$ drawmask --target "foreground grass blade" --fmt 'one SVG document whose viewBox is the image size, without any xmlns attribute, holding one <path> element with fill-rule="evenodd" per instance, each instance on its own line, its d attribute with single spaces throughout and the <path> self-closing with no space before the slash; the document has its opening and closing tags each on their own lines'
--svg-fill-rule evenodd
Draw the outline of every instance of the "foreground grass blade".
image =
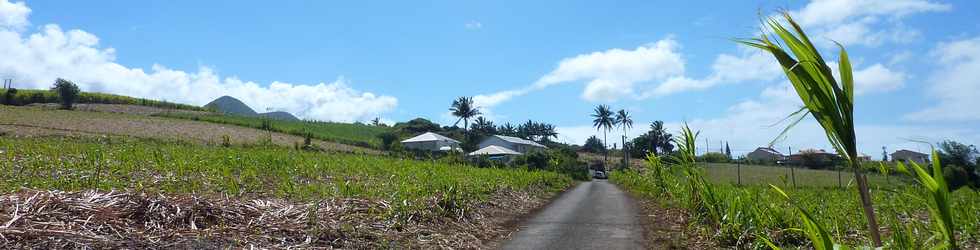
<svg viewBox="0 0 980 250">
<path fill-rule="evenodd" d="M 774 185 L 770 185 L 770 187 L 792 204 L 800 213 L 800 218 L 803 222 L 803 231 L 810 240 L 812 241 L 814 249 L 819 250 L 848 249 L 846 247 L 835 245 L 833 241 L 830 233 L 826 230 L 824 226 L 817 222 L 811 214 L 804 208 L 797 203 L 791 198 L 781 189 Z"/>
<path fill-rule="evenodd" d="M 953 219 L 952 209 L 950 201 L 950 192 L 944 178 L 938 154 L 934 149 L 932 155 L 932 173 L 931 175 L 917 163 L 913 161 L 911 165 L 919 182 L 925 187 L 929 195 L 929 210 L 935 229 L 939 235 L 941 235 L 944 242 L 940 245 L 935 247 L 937 249 L 958 249 L 956 244 Z"/>
<path fill-rule="evenodd" d="M 853 119 L 853 82 L 852 69 L 847 52 L 840 44 L 839 66 L 841 85 L 837 82 L 830 68 L 802 29 L 789 14 L 784 12 L 783 17 L 792 30 L 788 29 L 778 20 L 769 17 L 765 24 L 786 48 L 771 41 L 765 33 L 759 38 L 739 41 L 737 42 L 769 52 L 778 62 L 803 103 L 806 110 L 821 125 L 830 143 L 843 158 L 854 173 L 871 237 L 876 247 L 882 246 L 879 230 L 866 178 L 859 168 Z M 806 114 L 805 112 L 785 129 L 796 126 Z M 802 110 L 794 113 L 790 116 L 801 114 Z M 786 129 L 780 135 L 785 135 Z"/>
</svg>

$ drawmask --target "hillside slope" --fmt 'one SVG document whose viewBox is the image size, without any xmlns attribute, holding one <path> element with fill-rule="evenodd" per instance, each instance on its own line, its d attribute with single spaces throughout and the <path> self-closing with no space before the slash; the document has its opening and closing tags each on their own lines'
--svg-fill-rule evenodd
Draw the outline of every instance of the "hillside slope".
<svg viewBox="0 0 980 250">
<path fill-rule="evenodd" d="M 123 113 L 68 111 L 42 107 L 17 107 L 0 105 L 0 133 L 5 133 L 10 135 L 31 137 L 36 136 L 63 135 L 89 137 L 99 137 L 105 135 L 119 136 L 209 144 L 222 144 L 226 135 L 231 144 L 259 144 L 270 139 L 273 144 L 290 147 L 297 143 L 303 143 L 304 137 L 267 131 L 247 127 L 208 122 Z M 314 144 L 330 151 L 347 152 L 359 152 L 373 154 L 380 153 L 372 149 L 319 140 L 313 140 Z M 184 113 L 169 113 L 175 115 Z"/>
<path fill-rule="evenodd" d="M 259 116 L 277 120 L 290 121 L 298 121 L 301 119 L 299 119 L 293 115 L 287 112 L 281 111 L 276 111 L 274 112 L 261 113 L 257 115 Z"/>
</svg>

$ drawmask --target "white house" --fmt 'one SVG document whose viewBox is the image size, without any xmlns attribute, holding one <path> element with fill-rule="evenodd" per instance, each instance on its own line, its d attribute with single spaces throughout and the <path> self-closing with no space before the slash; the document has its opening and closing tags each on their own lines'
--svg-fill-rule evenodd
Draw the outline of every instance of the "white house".
<svg viewBox="0 0 980 250">
<path fill-rule="evenodd" d="M 478 147 L 482 149 L 491 146 L 496 146 L 506 148 L 513 151 L 523 154 L 533 150 L 540 149 L 547 149 L 547 147 L 533 141 L 515 137 L 496 135 L 494 135 L 487 138 L 480 143 Z"/>
<path fill-rule="evenodd" d="M 786 157 L 779 152 L 774 149 L 767 147 L 760 147 L 746 155 L 749 160 L 758 161 L 767 161 L 774 162 L 782 160 Z"/>
<path fill-rule="evenodd" d="M 930 155 L 914 151 L 902 149 L 894 152 L 891 156 L 892 161 L 901 161 L 907 163 L 911 162 L 915 162 L 921 164 L 929 162 L 929 156 Z"/>
<path fill-rule="evenodd" d="M 442 151 L 459 150 L 460 146 L 459 147 L 460 142 L 451 138 L 430 132 L 427 132 L 420 135 L 401 141 L 402 145 L 406 148 L 411 149 L 429 151 Z"/>
</svg>

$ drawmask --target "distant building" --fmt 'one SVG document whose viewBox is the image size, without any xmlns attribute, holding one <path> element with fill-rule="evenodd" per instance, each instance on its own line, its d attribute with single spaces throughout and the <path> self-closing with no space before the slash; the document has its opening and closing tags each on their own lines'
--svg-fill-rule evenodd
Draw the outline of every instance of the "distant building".
<svg viewBox="0 0 980 250">
<path fill-rule="evenodd" d="M 470 153 L 466 155 L 473 157 L 488 157 L 489 160 L 496 160 L 505 162 L 510 160 L 513 157 L 517 155 L 521 155 L 521 153 L 515 151 L 504 147 L 494 145 L 490 145 Z"/>
<path fill-rule="evenodd" d="M 806 149 L 800 150 L 797 154 L 793 154 L 787 157 L 786 164 L 793 165 L 801 165 L 813 168 L 819 168 L 828 167 L 834 164 L 834 162 L 840 158 L 837 154 L 831 153 L 821 149 Z"/>
<path fill-rule="evenodd" d="M 892 161 L 900 161 L 908 163 L 909 162 L 915 162 L 920 164 L 929 162 L 929 155 L 927 154 L 917 152 L 909 150 L 902 149 L 890 154 Z"/>
<path fill-rule="evenodd" d="M 401 141 L 403 147 L 410 149 L 426 151 L 443 151 L 460 150 L 460 142 L 451 138 L 430 132 L 427 132 L 420 135 Z"/>
<path fill-rule="evenodd" d="M 747 154 L 746 158 L 752 161 L 758 161 L 775 162 L 779 161 L 784 160 L 785 156 L 779 152 L 771 148 L 767 147 L 760 147 L 755 150 Z"/>
<path fill-rule="evenodd" d="M 478 146 L 481 149 L 485 148 L 489 146 L 496 146 L 506 148 L 513 151 L 523 154 L 533 150 L 543 149 L 547 149 L 547 147 L 536 142 L 516 137 L 505 136 L 499 135 L 493 135 L 483 140 Z"/>
<path fill-rule="evenodd" d="M 861 154 L 858 156 L 858 160 L 862 162 L 868 162 L 872 160 L 872 157 L 869 155 L 865 154 Z"/>
</svg>

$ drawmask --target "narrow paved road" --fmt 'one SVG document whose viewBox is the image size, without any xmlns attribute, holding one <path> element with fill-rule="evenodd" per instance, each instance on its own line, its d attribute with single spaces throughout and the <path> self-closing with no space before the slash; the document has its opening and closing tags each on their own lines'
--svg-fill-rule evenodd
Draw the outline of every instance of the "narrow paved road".
<svg viewBox="0 0 980 250">
<path fill-rule="evenodd" d="M 565 193 L 521 225 L 508 242 L 504 242 L 503 249 L 641 249 L 645 247 L 643 229 L 636 204 L 622 191 L 618 187 L 603 180 L 594 180 L 590 182 L 584 182 Z"/>
</svg>

